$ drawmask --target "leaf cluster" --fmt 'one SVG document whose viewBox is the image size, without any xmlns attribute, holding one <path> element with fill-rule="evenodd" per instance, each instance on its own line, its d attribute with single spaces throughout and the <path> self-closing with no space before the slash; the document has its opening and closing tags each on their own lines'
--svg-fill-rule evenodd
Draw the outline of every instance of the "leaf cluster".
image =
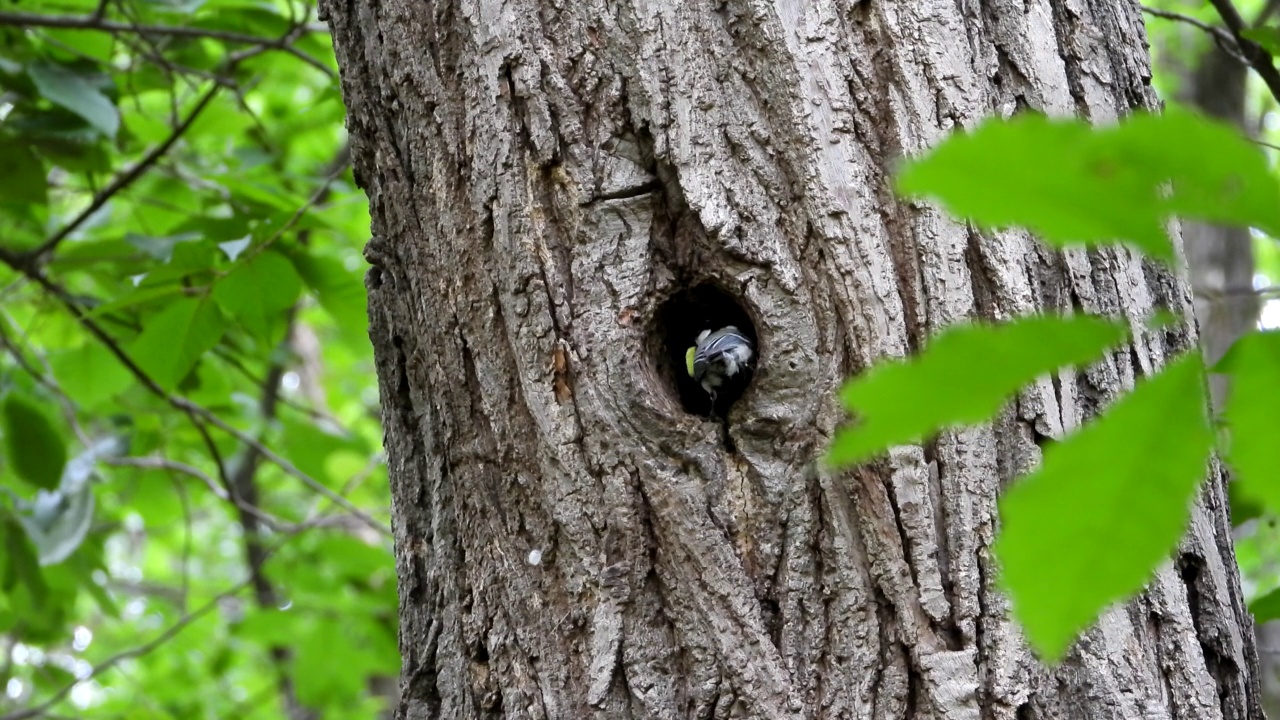
<svg viewBox="0 0 1280 720">
<path fill-rule="evenodd" d="M 1056 661 L 1107 606 L 1140 590 L 1159 564 L 1169 558 L 1186 529 L 1189 508 L 1215 450 L 1230 461 L 1238 504 L 1280 514 L 1280 455 L 1275 452 L 1280 403 L 1280 332 L 1254 331 L 1241 338 L 1214 371 L 1229 376 L 1232 390 L 1218 433 L 1206 412 L 1206 368 L 1193 348 L 1112 402 L 1099 416 L 1050 443 L 1038 468 L 1016 482 L 1002 497 L 1000 532 L 994 547 L 1001 578 L 1028 639 L 1044 658 Z M 927 196 L 980 228 L 1026 227 L 1052 247 L 1127 245 L 1171 267 L 1178 261 L 1167 230 L 1176 217 L 1239 225 L 1280 237 L 1280 183 L 1261 149 L 1230 128 L 1175 107 L 1161 114 L 1138 114 L 1111 127 L 1095 127 L 1082 120 L 1027 115 L 986 122 L 971 132 L 955 135 L 901 168 L 897 186 L 906 196 Z M 932 339 L 918 356 L 882 363 L 850 381 L 840 396 L 856 421 L 836 436 L 827 458 L 836 467 L 867 461 L 893 446 L 920 442 L 946 429 L 992 421 L 1001 408 L 1039 378 L 1061 372 L 1059 383 L 1071 382 L 1072 368 L 1128 362 L 1124 340 L 1159 328 L 1134 327 L 1127 321 L 1076 314 L 1024 317 L 1000 324 L 975 324 L 948 328 Z M 1280 604 L 1268 597 L 1254 609 Z"/>
</svg>

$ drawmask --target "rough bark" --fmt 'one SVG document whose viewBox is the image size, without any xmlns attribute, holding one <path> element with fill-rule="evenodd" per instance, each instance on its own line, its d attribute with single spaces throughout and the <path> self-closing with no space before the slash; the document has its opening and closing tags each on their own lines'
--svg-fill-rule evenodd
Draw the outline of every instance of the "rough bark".
<svg viewBox="0 0 1280 720">
<path fill-rule="evenodd" d="M 639 0 L 323 3 L 338 52 L 357 177 L 371 196 L 370 309 L 393 491 L 400 582 L 403 718 L 1258 718 L 1252 626 L 1240 598 L 1220 471 L 1212 473 L 1183 547 L 1137 600 L 1108 612 L 1056 671 L 1035 662 L 1008 618 L 990 555 L 999 487 L 1038 461 L 1040 440 L 1058 437 L 1194 342 L 1191 324 L 1158 334 L 1138 330 L 1134 345 L 1085 370 L 1032 387 L 992 425 L 948 433 L 852 473 L 828 474 L 815 463 L 842 417 L 834 394 L 843 379 L 883 357 L 909 354 L 936 330 L 968 317 L 1001 319 L 1051 308 L 1126 317 L 1136 327 L 1157 306 L 1190 315 L 1189 287 L 1126 252 L 1048 252 L 1020 232 L 979 233 L 926 205 L 895 201 L 888 184 L 895 161 L 985 117 L 1029 108 L 1105 121 L 1153 102 L 1142 20 L 1132 2 L 650 2 Z M 673 353 L 693 324 L 709 322 L 723 309 L 689 289 L 711 287 L 741 305 L 759 338 L 760 362 L 752 384 L 723 422 L 687 411 Z"/>
</svg>

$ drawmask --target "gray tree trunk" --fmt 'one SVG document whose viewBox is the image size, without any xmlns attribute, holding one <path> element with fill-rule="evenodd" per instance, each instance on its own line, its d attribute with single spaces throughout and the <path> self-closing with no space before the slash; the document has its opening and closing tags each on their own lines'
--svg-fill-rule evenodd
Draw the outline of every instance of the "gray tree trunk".
<svg viewBox="0 0 1280 720">
<path fill-rule="evenodd" d="M 1259 310 L 1258 296 L 1253 291 L 1254 263 L 1249 231 L 1245 229 L 1188 222 L 1183 225 L 1183 238 L 1189 269 L 1189 279 L 1195 294 L 1195 313 L 1199 323 L 1202 346 L 1208 362 L 1216 362 L 1239 337 L 1255 327 Z M 1207 113 L 1232 124 L 1247 132 L 1245 117 L 1246 80 L 1250 69 L 1215 45 L 1210 45 L 1186 80 L 1186 99 Z M 1222 377 L 1213 377 L 1210 382 L 1215 406 L 1220 406 L 1225 398 L 1226 386 Z"/>
<path fill-rule="evenodd" d="M 401 604 L 402 718 L 1258 718 L 1251 621 L 1241 602 L 1220 473 L 1213 472 L 1183 548 L 1140 598 L 1108 613 L 1056 671 L 1035 662 L 1009 619 L 990 556 L 999 487 L 1039 460 L 1039 442 L 1068 430 L 1194 341 L 1190 328 L 1145 335 L 1097 367 L 1036 385 L 992 425 L 948 433 L 854 472 L 828 475 L 815 463 L 843 416 L 834 395 L 843 379 L 881 358 L 913 352 L 932 333 L 958 320 L 1075 309 L 1139 320 L 1159 305 L 1190 315 L 1189 288 L 1127 253 L 1048 253 L 1020 232 L 981 234 L 925 205 L 896 202 L 888 186 L 895 161 L 987 116 L 1026 107 L 1106 121 L 1154 101 L 1138 6 L 1109 0 L 1059 3 L 644 1 L 324 3 L 340 62 L 357 176 L 371 197 L 370 311 L 393 491 Z M 681 350 L 703 324 L 742 322 L 759 337 L 760 362 L 752 384 L 720 423 L 680 376 Z"/>
</svg>

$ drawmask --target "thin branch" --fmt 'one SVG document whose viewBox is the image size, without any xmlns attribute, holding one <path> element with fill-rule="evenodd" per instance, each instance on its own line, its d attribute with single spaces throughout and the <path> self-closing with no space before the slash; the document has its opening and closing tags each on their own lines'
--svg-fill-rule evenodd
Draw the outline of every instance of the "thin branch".
<svg viewBox="0 0 1280 720">
<path fill-rule="evenodd" d="M 185 26 L 122 23 L 93 16 L 72 17 L 23 13 L 0 13 L 0 26 L 93 30 L 115 34 L 128 33 L 140 33 L 192 38 L 207 38 L 226 42 L 259 46 L 265 50 L 277 50 L 290 54 L 331 77 L 335 74 L 328 66 L 314 57 L 292 46 L 293 37 L 270 38 L 229 31 Z M 298 25 L 301 32 L 314 32 L 314 28 L 308 25 Z"/>
<path fill-rule="evenodd" d="M 4 312 L 0 317 L 0 346 L 7 350 L 14 359 L 19 368 L 26 372 L 33 380 L 50 391 L 56 399 L 73 431 L 82 444 L 87 447 L 91 444 L 88 436 L 78 421 L 74 404 L 57 382 L 45 359 L 36 355 L 36 360 L 45 366 L 43 372 L 28 361 L 17 341 L 10 337 L 6 325 L 14 321 Z"/>
<path fill-rule="evenodd" d="M 176 126 L 165 140 L 155 147 L 135 165 L 119 175 L 107 186 L 97 193 L 89 205 L 67 224 L 37 247 L 26 254 L 31 259 L 41 258 L 52 252 L 64 239 L 77 229 L 114 196 L 137 180 L 167 153 L 170 149 L 186 132 L 222 88 L 216 83 L 198 102 L 186 119 Z"/>
<path fill-rule="evenodd" d="M 1268 87 L 1273 97 L 1280 100 L 1280 73 L 1277 69 L 1269 52 L 1256 43 L 1242 36 L 1242 32 L 1249 30 L 1248 26 L 1230 0 L 1209 0 L 1234 37 L 1236 45 Z"/>
<path fill-rule="evenodd" d="M 1247 66 L 1251 64 L 1241 51 L 1235 37 L 1229 32 L 1218 26 L 1205 23 L 1193 17 L 1179 13 L 1150 7 L 1142 5 L 1141 10 L 1150 15 L 1191 25 L 1210 34 L 1216 43 L 1224 52 L 1243 65 Z"/>
<path fill-rule="evenodd" d="M 185 615 L 168 628 L 148 642 L 121 652 L 94 666 L 85 677 L 76 679 L 64 686 L 43 702 L 32 707 L 2 716 L 0 720 L 27 720 L 44 715 L 51 708 L 66 697 L 76 685 L 98 676 L 127 660 L 146 655 L 170 640 L 192 623 L 216 609 L 222 601 L 238 594 L 249 585 L 249 580 L 244 580 L 227 590 L 215 596 L 199 608 Z"/>
<path fill-rule="evenodd" d="M 1230 41 L 1234 44 L 1234 37 L 1223 28 L 1206 23 L 1196 18 L 1184 14 L 1142 5 L 1141 9 L 1144 13 L 1165 19 L 1173 20 L 1191 25 L 1220 38 Z"/>
<path fill-rule="evenodd" d="M 1276 0 L 1269 0 L 1256 18 L 1253 23 L 1253 27 L 1261 27 L 1267 22 L 1277 9 L 1280 9 L 1280 1 Z"/>
<path fill-rule="evenodd" d="M 240 510 L 255 517 L 273 530 L 279 532 L 293 532 L 303 523 L 295 523 L 284 520 L 258 506 L 247 503 L 240 498 L 230 494 L 216 480 L 197 468 L 188 464 L 158 456 L 141 456 L 139 457 L 125 457 L 103 458 L 102 462 L 114 466 L 161 470 L 182 474 L 197 479 L 209 489 L 218 499 L 231 504 Z"/>
<path fill-rule="evenodd" d="M 393 536 L 390 528 L 374 519 L 351 503 L 248 434 L 231 425 L 210 411 L 184 397 L 170 394 L 143 370 L 100 325 L 87 315 L 83 308 L 60 286 L 50 280 L 24 256 L 19 256 L 0 247 L 0 261 L 34 281 L 63 305 L 84 328 L 108 349 L 135 378 L 149 391 L 186 415 L 199 427 L 199 420 L 204 420 L 248 446 L 314 491 L 329 499 L 373 529 L 387 536 Z"/>
</svg>

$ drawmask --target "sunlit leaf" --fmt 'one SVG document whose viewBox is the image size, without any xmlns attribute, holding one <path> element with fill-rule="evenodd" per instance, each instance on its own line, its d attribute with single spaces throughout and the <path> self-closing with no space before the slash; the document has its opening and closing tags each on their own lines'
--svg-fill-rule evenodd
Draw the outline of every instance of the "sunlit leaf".
<svg viewBox="0 0 1280 720">
<path fill-rule="evenodd" d="M 930 341 L 919 357 L 881 364 L 849 382 L 840 393 L 845 405 L 856 417 L 854 426 L 840 430 L 827 457 L 830 463 L 841 465 L 859 462 L 896 445 L 915 442 L 947 426 L 978 423 L 990 418 L 1009 397 L 1038 377 L 1065 367 L 1094 360 L 1127 335 L 1123 325 L 1096 317 L 1035 316 L 999 325 L 968 325 L 949 329 Z"/>
<path fill-rule="evenodd" d="M 1198 351 L 1177 360 L 1114 403 L 1101 417 L 1045 451 L 1042 467 L 1010 488 L 1001 501 L 1002 526 L 995 549 L 1002 570 L 1001 579 L 1011 596 L 1014 612 L 1032 646 L 1051 663 L 1061 658 L 1077 633 L 1090 625 L 1107 606 L 1140 589 L 1160 562 L 1168 558 L 1185 529 L 1190 501 L 1206 469 L 1214 438 L 1205 413 L 1204 373 Z"/>
</svg>

